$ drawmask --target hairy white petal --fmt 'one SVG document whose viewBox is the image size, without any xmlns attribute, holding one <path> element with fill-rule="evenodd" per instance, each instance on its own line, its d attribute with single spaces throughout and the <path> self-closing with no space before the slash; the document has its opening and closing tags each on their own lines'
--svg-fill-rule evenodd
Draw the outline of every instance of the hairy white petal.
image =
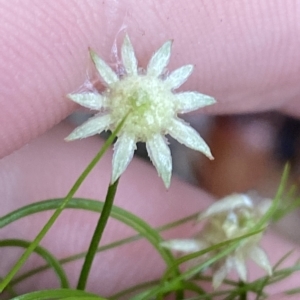
<svg viewBox="0 0 300 300">
<path fill-rule="evenodd" d="M 161 48 L 160 48 L 154 53 L 149 62 L 147 68 L 147 75 L 159 77 L 161 75 L 164 69 L 167 65 L 169 63 L 171 52 L 172 41 L 167 41 L 167 42 L 163 44 Z"/>
<path fill-rule="evenodd" d="M 251 259 L 258 265 L 266 271 L 269 276 L 273 275 L 272 274 L 272 268 L 268 258 L 264 250 L 257 246 L 254 246 L 251 250 L 249 254 Z"/>
<path fill-rule="evenodd" d="M 126 33 L 124 40 L 121 50 L 122 57 L 122 61 L 128 75 L 137 75 L 137 60 L 134 51 L 133 47 L 129 38 L 127 34 Z"/>
<path fill-rule="evenodd" d="M 114 146 L 114 151 L 112 165 L 112 177 L 111 182 L 114 183 L 120 176 L 125 170 L 132 159 L 134 152 L 136 148 L 136 141 L 132 137 L 127 134 L 123 133 L 118 139 Z"/>
<path fill-rule="evenodd" d="M 199 251 L 203 249 L 207 246 L 206 243 L 202 243 L 200 240 L 190 239 L 173 239 L 175 240 L 170 240 L 162 242 L 161 245 L 163 247 L 171 250 L 184 252 L 186 253 L 190 253 Z"/>
<path fill-rule="evenodd" d="M 146 145 L 149 156 L 157 171 L 159 175 L 163 180 L 166 187 L 168 188 L 170 185 L 171 176 L 172 168 L 172 162 L 171 153 L 169 148 L 164 138 L 164 137 L 159 134 L 155 135 L 150 139 L 146 141 Z"/>
<path fill-rule="evenodd" d="M 213 276 L 213 280 L 212 284 L 214 289 L 217 289 L 222 283 L 226 277 L 227 273 L 227 271 L 226 266 L 222 266 L 222 267 L 218 269 L 218 270 L 214 272 Z"/>
<path fill-rule="evenodd" d="M 69 136 L 66 137 L 65 140 L 68 141 L 84 138 L 100 133 L 104 130 L 106 130 L 110 124 L 111 120 L 110 115 L 99 115 L 99 114 L 89 119 L 84 123 L 80 126 L 74 129 Z"/>
<path fill-rule="evenodd" d="M 85 107 L 96 110 L 100 110 L 102 108 L 103 104 L 103 96 L 97 93 L 92 93 L 91 92 L 87 93 L 69 94 L 66 96 L 73 101 Z"/>
<path fill-rule="evenodd" d="M 233 258 L 234 266 L 238 274 L 240 279 L 245 282 L 247 279 L 247 270 L 244 258 L 243 258 L 242 254 L 237 253 L 231 258 Z"/>
<path fill-rule="evenodd" d="M 109 86 L 114 83 L 118 81 L 119 81 L 119 79 L 116 73 L 112 70 L 110 66 L 106 64 L 106 62 L 101 59 L 96 53 L 91 50 L 90 49 L 90 54 L 93 61 L 99 73 L 107 85 Z"/>
<path fill-rule="evenodd" d="M 243 194 L 234 194 L 227 196 L 218 201 L 213 204 L 206 210 L 202 213 L 199 216 L 198 220 L 201 220 L 208 217 L 219 214 L 219 213 L 228 212 L 235 210 L 235 209 L 244 207 L 251 208 L 253 207 L 253 204 L 251 200 L 247 195 Z"/>
<path fill-rule="evenodd" d="M 183 113 L 189 112 L 212 104 L 216 103 L 215 99 L 209 96 L 196 92 L 184 92 L 182 93 L 178 93 L 174 95 L 175 97 L 175 103 L 178 112 Z"/>
<path fill-rule="evenodd" d="M 168 128 L 168 132 L 170 135 L 181 143 L 192 149 L 199 151 L 206 155 L 208 158 L 213 159 L 213 157 L 210 151 L 210 148 L 195 130 L 182 120 L 178 119 L 173 119 Z"/>
<path fill-rule="evenodd" d="M 165 82 L 169 87 L 171 89 L 175 89 L 182 85 L 185 82 L 192 72 L 194 67 L 193 65 L 185 65 L 175 70 L 166 78 Z"/>
<path fill-rule="evenodd" d="M 213 276 L 213 280 L 212 284 L 214 289 L 216 289 L 221 285 L 223 281 L 226 277 L 233 267 L 233 262 L 230 256 L 225 261 L 221 266 L 221 267 L 214 271 Z"/>
</svg>

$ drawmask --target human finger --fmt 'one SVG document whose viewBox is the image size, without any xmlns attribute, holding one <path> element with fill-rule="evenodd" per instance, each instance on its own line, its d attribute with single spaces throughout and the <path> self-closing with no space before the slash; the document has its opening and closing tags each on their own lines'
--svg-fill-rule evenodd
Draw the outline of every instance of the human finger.
<svg viewBox="0 0 300 300">
<path fill-rule="evenodd" d="M 207 113 L 231 113 L 273 109 L 278 109 L 296 115 L 300 113 L 298 97 L 299 93 L 298 79 L 300 63 L 298 52 L 300 41 L 298 15 L 300 4 L 295 0 L 284 2 L 278 0 L 256 1 L 237 0 L 226 2 L 206 0 L 196 2 L 192 0 L 160 3 L 151 1 L 137 2 L 130 0 L 120 2 L 112 1 L 101 2 L 97 0 L 75 1 L 38 1 L 26 0 L 21 2 L 14 1 L 1 1 L 0 12 L 1 23 L 0 32 L 0 65 L 2 71 L 0 77 L 0 97 L 1 109 L 0 114 L 1 142 L 0 157 L 7 155 L 59 122 L 75 109 L 75 105 L 64 98 L 66 94 L 76 90 L 86 79 L 86 72 L 88 61 L 88 47 L 92 48 L 108 62 L 113 62 L 111 47 L 118 36 L 118 32 L 125 26 L 134 45 L 140 63 L 143 67 L 153 52 L 167 39 L 175 39 L 170 66 L 171 70 L 184 64 L 195 64 L 195 71 L 183 89 L 197 90 L 215 97 L 219 104 L 203 109 Z"/>
</svg>

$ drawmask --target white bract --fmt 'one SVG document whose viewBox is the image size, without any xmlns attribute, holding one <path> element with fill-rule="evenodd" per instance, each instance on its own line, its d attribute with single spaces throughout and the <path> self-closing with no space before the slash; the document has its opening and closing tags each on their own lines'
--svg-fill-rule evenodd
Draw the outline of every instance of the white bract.
<svg viewBox="0 0 300 300">
<path fill-rule="evenodd" d="M 99 73 L 108 88 L 102 93 L 91 93 L 69 94 L 68 97 L 75 102 L 83 106 L 100 112 L 73 131 L 65 140 L 69 141 L 88 137 L 109 129 L 113 131 L 127 114 L 126 120 L 118 135 L 118 139 L 114 147 L 112 178 L 114 183 L 124 171 L 132 159 L 137 142 L 145 142 L 150 158 L 164 182 L 165 186 L 169 188 L 172 169 L 172 159 L 165 135 L 169 134 L 183 144 L 193 149 L 201 152 L 211 159 L 213 158 L 208 146 L 195 130 L 176 115 L 184 113 L 215 103 L 212 97 L 195 92 L 188 92 L 174 93 L 174 90 L 184 83 L 193 71 L 193 65 L 186 65 L 174 71 L 169 76 L 163 76 L 166 67 L 170 59 L 172 42 L 168 41 L 154 53 L 149 62 L 146 70 L 139 70 L 134 50 L 128 36 L 126 35 L 121 49 L 122 61 L 126 73 L 121 76 L 116 73 L 95 53 L 91 51 L 91 57 Z"/>
<path fill-rule="evenodd" d="M 169 249 L 186 253 L 196 252 L 225 241 L 242 236 L 248 233 L 267 211 L 271 205 L 271 201 L 267 199 L 263 201 L 258 205 L 254 206 L 252 201 L 246 194 L 233 194 L 222 199 L 210 206 L 207 210 L 200 214 L 199 221 L 205 220 L 206 223 L 201 232 L 193 239 L 185 239 L 171 240 L 163 242 L 162 246 Z M 248 237 L 242 240 L 239 244 L 236 249 L 224 258 L 212 265 L 213 279 L 213 287 L 216 288 L 220 286 L 230 271 L 235 269 L 241 280 L 246 282 L 247 276 L 247 271 L 246 262 L 249 258 L 266 271 L 268 275 L 272 275 L 272 269 L 267 256 L 263 249 L 258 245 L 262 237 L 263 233 L 259 233 Z M 213 251 L 200 258 L 200 262 L 216 255 L 219 251 Z"/>
</svg>

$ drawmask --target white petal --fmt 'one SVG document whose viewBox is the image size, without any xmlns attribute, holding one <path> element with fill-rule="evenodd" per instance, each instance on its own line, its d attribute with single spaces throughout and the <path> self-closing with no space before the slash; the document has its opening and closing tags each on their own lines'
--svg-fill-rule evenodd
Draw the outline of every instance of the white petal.
<svg viewBox="0 0 300 300">
<path fill-rule="evenodd" d="M 147 75 L 155 76 L 157 77 L 161 75 L 164 69 L 167 65 L 169 62 L 170 57 L 171 53 L 171 49 L 172 41 L 167 41 L 167 42 L 163 44 L 161 48 L 160 48 L 154 53 L 149 62 L 147 68 Z"/>
<path fill-rule="evenodd" d="M 212 104 L 216 103 L 215 99 L 209 96 L 196 92 L 182 92 L 184 93 L 179 93 L 175 94 L 175 104 L 178 111 L 178 112 L 183 113 L 189 112 Z"/>
<path fill-rule="evenodd" d="M 233 266 L 232 261 L 230 258 L 227 258 L 224 263 L 224 264 L 220 265 L 222 266 L 216 270 L 213 275 L 213 280 L 212 284 L 214 289 L 217 289 L 222 283 L 226 277 L 228 273 L 229 273 Z"/>
<path fill-rule="evenodd" d="M 105 63 L 96 53 L 91 50 L 90 49 L 90 54 L 93 61 L 99 73 L 107 85 L 111 86 L 110 85 L 118 81 L 119 81 L 119 79 L 116 73 L 112 70 L 110 66 Z"/>
<path fill-rule="evenodd" d="M 181 143 L 192 149 L 199 151 L 206 155 L 208 158 L 213 159 L 213 157 L 208 146 L 205 142 L 195 130 L 182 120 L 178 119 L 179 120 L 173 119 L 172 122 L 168 128 L 168 132 L 170 135 Z"/>
<path fill-rule="evenodd" d="M 149 156 L 159 175 L 162 179 L 163 180 L 166 187 L 167 189 L 170 185 L 171 176 L 172 168 L 172 159 L 170 150 L 163 136 L 162 136 L 158 134 L 151 139 L 147 140 L 146 145 L 148 153 Z"/>
<path fill-rule="evenodd" d="M 194 67 L 193 65 L 186 65 L 179 68 L 174 71 L 166 78 L 165 83 L 169 85 L 170 89 L 175 89 L 182 85 L 185 82 L 192 72 Z"/>
<path fill-rule="evenodd" d="M 238 274 L 240 279 L 245 282 L 246 282 L 247 278 L 247 270 L 245 262 L 242 255 L 237 253 L 238 254 L 235 254 L 233 258 L 234 264 L 234 266 Z"/>
<path fill-rule="evenodd" d="M 126 33 L 124 40 L 121 51 L 122 57 L 122 61 L 128 75 L 136 75 L 137 73 L 137 60 L 134 51 L 133 47 L 129 38 L 127 34 Z"/>
<path fill-rule="evenodd" d="M 257 246 L 252 248 L 249 254 L 252 260 L 258 265 L 266 271 L 269 276 L 273 275 L 272 274 L 272 268 L 270 264 L 269 260 L 264 250 Z"/>
<path fill-rule="evenodd" d="M 205 245 L 200 241 L 193 239 L 173 239 L 175 240 L 171 240 L 165 241 L 159 244 L 163 247 L 174 251 L 179 251 L 187 253 L 190 253 L 199 251 L 203 249 L 208 245 Z"/>
<path fill-rule="evenodd" d="M 202 220 L 203 219 L 220 213 L 232 211 L 238 208 L 246 207 L 248 208 L 252 208 L 253 204 L 251 200 L 247 195 L 243 194 L 234 194 L 227 196 L 218 201 L 213 204 L 206 210 L 202 213 L 199 216 L 198 220 Z"/>
<path fill-rule="evenodd" d="M 122 134 L 118 139 L 114 146 L 114 151 L 112 163 L 112 177 L 111 182 L 114 183 L 120 176 L 125 170 L 132 159 L 133 157 L 134 152 L 136 148 L 136 141 L 130 136 L 126 134 Z"/>
<path fill-rule="evenodd" d="M 99 115 L 99 114 L 89 119 L 79 127 L 75 128 L 69 136 L 64 139 L 68 141 L 89 137 L 102 132 L 102 131 L 107 129 L 110 124 L 111 120 L 110 115 Z"/>
<path fill-rule="evenodd" d="M 68 94 L 67 97 L 73 101 L 85 107 L 96 110 L 100 110 L 102 108 L 103 104 L 103 96 L 97 93 L 79 93 L 77 94 Z"/>
</svg>

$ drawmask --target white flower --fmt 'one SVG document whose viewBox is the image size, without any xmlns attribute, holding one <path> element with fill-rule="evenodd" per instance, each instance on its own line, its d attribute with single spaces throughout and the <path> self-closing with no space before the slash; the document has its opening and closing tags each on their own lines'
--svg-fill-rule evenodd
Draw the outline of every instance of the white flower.
<svg viewBox="0 0 300 300">
<path fill-rule="evenodd" d="M 199 251 L 225 241 L 242 236 L 248 233 L 267 211 L 271 205 L 271 201 L 267 199 L 263 201 L 258 205 L 254 206 L 252 201 L 246 194 L 233 194 L 222 199 L 213 204 L 199 216 L 199 220 L 206 220 L 206 223 L 202 231 L 193 239 L 172 240 L 163 242 L 161 246 L 174 250 L 189 253 Z M 268 276 L 272 274 L 272 268 L 265 252 L 258 245 L 262 237 L 263 233 L 259 233 L 248 237 L 242 240 L 236 249 L 226 257 L 218 261 L 212 266 L 213 276 L 213 287 L 216 288 L 220 286 L 230 271 L 235 269 L 241 280 L 246 282 L 247 274 L 246 261 L 250 258 L 267 272 Z M 218 252 L 214 251 L 208 253 L 203 259 L 215 256 Z"/>
<path fill-rule="evenodd" d="M 137 142 L 145 142 L 150 158 L 164 182 L 165 186 L 169 188 L 172 169 L 172 159 L 165 135 L 169 134 L 180 142 L 193 149 L 201 152 L 211 159 L 213 158 L 208 146 L 195 130 L 176 115 L 184 113 L 215 103 L 214 98 L 195 92 L 182 92 L 176 94 L 172 92 L 185 82 L 192 72 L 194 66 L 186 65 L 174 71 L 169 75 L 165 77 L 165 69 L 170 59 L 172 42 L 168 41 L 154 53 L 149 62 L 146 70 L 139 70 L 134 50 L 128 36 L 126 35 L 121 49 L 122 61 L 126 73 L 118 76 L 97 54 L 91 51 L 91 57 L 99 73 L 107 87 L 103 94 L 91 93 L 69 94 L 69 98 L 83 106 L 100 112 L 72 132 L 66 139 L 68 141 L 88 137 L 109 129 L 113 131 L 125 116 L 129 113 L 124 125 L 118 135 L 118 139 L 114 147 L 112 178 L 112 182 L 116 181 L 125 170 L 132 158 Z"/>
</svg>

